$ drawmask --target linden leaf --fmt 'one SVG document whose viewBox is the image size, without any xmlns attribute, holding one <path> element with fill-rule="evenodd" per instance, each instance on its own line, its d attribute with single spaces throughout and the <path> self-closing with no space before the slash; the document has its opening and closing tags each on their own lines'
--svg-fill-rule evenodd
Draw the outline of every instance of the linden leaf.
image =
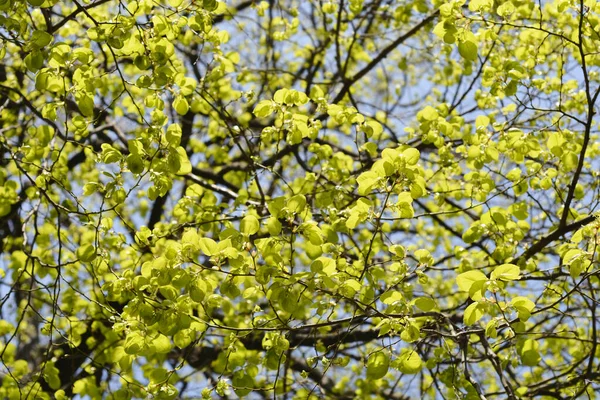
<svg viewBox="0 0 600 400">
<path fill-rule="evenodd" d="M 477 47 L 475 43 L 469 40 L 465 40 L 467 41 L 463 41 L 459 42 L 458 46 L 459 54 L 465 59 L 471 61 L 476 61 L 477 59 Z"/>
<path fill-rule="evenodd" d="M 152 340 L 151 345 L 157 353 L 161 354 L 165 354 L 169 352 L 172 348 L 172 345 L 170 339 L 166 336 L 160 333 L 157 337 Z"/>
<path fill-rule="evenodd" d="M 408 165 L 415 165 L 418 163 L 420 156 L 420 151 L 414 148 L 408 148 L 402 152 L 402 154 Z"/>
<path fill-rule="evenodd" d="M 514 280 L 519 279 L 520 275 L 520 271 L 519 267 L 513 264 L 504 264 L 495 268 L 492 272 L 490 278 L 492 280 L 510 281 Z"/>
<path fill-rule="evenodd" d="M 189 287 L 189 294 L 191 299 L 196 302 L 201 303 L 205 298 L 206 294 L 208 290 L 208 286 L 206 282 L 199 278 L 194 280 L 193 280 Z"/>
<path fill-rule="evenodd" d="M 437 120 L 438 116 L 439 116 L 438 112 L 434 107 L 430 106 L 426 106 L 424 109 L 417 114 L 417 119 L 427 121 L 432 121 Z"/>
<path fill-rule="evenodd" d="M 143 172 L 144 170 L 144 163 L 142 159 L 139 155 L 135 154 L 129 154 L 126 159 L 127 166 L 130 171 L 134 174 L 139 174 Z"/>
<path fill-rule="evenodd" d="M 522 363 L 527 366 L 532 366 L 530 367 L 536 366 L 540 363 L 541 357 L 538 351 L 539 345 L 538 340 L 528 339 L 524 341 L 524 342 L 520 350 L 520 354 Z"/>
<path fill-rule="evenodd" d="M 260 227 L 260 225 L 258 219 L 253 215 L 248 215 L 242 219 L 240 226 L 241 232 L 246 235 L 252 235 L 258 232 Z"/>
<path fill-rule="evenodd" d="M 79 109 L 82 114 L 87 117 L 92 117 L 94 114 L 94 101 L 92 97 L 88 94 L 81 94 L 76 97 L 76 102 Z"/>
<path fill-rule="evenodd" d="M 426 312 L 430 311 L 436 307 L 436 303 L 435 302 L 432 298 L 426 297 L 421 297 L 414 300 L 414 303 L 416 307 L 425 312 Z"/>
<path fill-rule="evenodd" d="M 287 205 L 287 207 L 290 212 L 295 213 L 301 213 L 304 209 L 306 205 L 306 198 L 304 195 L 300 194 L 298 195 L 293 196 L 288 200 Z"/>
<path fill-rule="evenodd" d="M 419 372 L 422 368 L 422 360 L 418 353 L 414 350 L 404 348 L 401 352 L 396 361 L 397 367 L 399 371 L 405 374 L 415 374 Z"/>
<path fill-rule="evenodd" d="M 139 334 L 133 332 L 127 336 L 125 342 L 124 346 L 124 350 L 126 354 L 135 355 L 139 353 L 144 347 L 144 342 L 143 338 L 139 336 Z"/>
<path fill-rule="evenodd" d="M 274 112 L 274 108 L 271 100 L 263 100 L 256 105 L 253 112 L 256 117 L 263 118 L 267 117 Z"/>
<path fill-rule="evenodd" d="M 472 325 L 484 316 L 484 311 L 481 304 L 476 301 L 468 306 L 465 310 L 463 318 L 465 325 Z"/>
<path fill-rule="evenodd" d="M 185 175 L 190 174 L 192 170 L 192 166 L 187 155 L 186 150 L 182 147 L 181 146 L 176 148 L 176 153 L 178 157 L 179 164 L 179 168 L 177 172 L 175 173 L 178 175 Z"/>
<path fill-rule="evenodd" d="M 528 320 L 531 315 L 531 313 L 535 307 L 535 303 L 527 298 L 522 296 L 517 296 L 511 300 L 511 305 L 517 310 L 519 318 L 522 322 Z"/>
<path fill-rule="evenodd" d="M 176 112 L 180 115 L 186 115 L 189 110 L 189 105 L 187 100 L 182 96 L 178 96 L 174 99 L 173 103 L 173 107 Z"/>
<path fill-rule="evenodd" d="M 180 125 L 178 124 L 171 124 L 168 128 L 166 132 L 165 137 L 170 146 L 179 146 L 181 141 L 182 133 L 182 129 Z"/>
<path fill-rule="evenodd" d="M 472 270 L 461 274 L 457 276 L 456 281 L 461 291 L 469 292 L 472 286 L 475 282 L 482 281 L 487 281 L 488 277 L 480 271 L 476 270 Z"/>
<path fill-rule="evenodd" d="M 213 239 L 205 237 L 199 239 L 199 245 L 200 249 L 205 255 L 210 256 L 214 255 L 218 252 L 218 248 L 217 244 Z"/>
<path fill-rule="evenodd" d="M 89 262 L 93 261 L 96 257 L 97 256 L 96 249 L 92 244 L 85 244 L 87 245 L 83 245 L 76 251 L 78 259 L 82 262 Z"/>
<path fill-rule="evenodd" d="M 358 194 L 362 196 L 368 195 L 373 187 L 378 183 L 379 177 L 375 172 L 371 171 L 366 171 L 359 175 L 357 179 L 358 185 Z"/>
<path fill-rule="evenodd" d="M 367 371 L 366 373 L 367 379 L 377 380 L 383 378 L 387 373 L 389 368 L 390 360 L 389 356 L 383 351 L 379 351 L 372 354 L 369 358 L 367 362 Z"/>
</svg>

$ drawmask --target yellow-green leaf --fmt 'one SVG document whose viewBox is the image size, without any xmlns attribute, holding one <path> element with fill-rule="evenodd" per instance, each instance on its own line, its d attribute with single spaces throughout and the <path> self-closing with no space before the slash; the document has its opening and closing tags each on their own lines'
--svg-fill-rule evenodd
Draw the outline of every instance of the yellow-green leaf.
<svg viewBox="0 0 600 400">
<path fill-rule="evenodd" d="M 258 232 L 260 225 L 258 219 L 253 215 L 248 215 L 242 219 L 240 228 L 242 233 L 246 235 L 252 235 Z"/>
<path fill-rule="evenodd" d="M 366 373 L 367 379 L 377 380 L 383 378 L 387 373 L 389 368 L 390 360 L 389 355 L 384 351 L 379 351 L 370 355 L 367 364 L 367 371 Z"/>
<path fill-rule="evenodd" d="M 174 99 L 173 103 L 173 107 L 178 114 L 181 115 L 186 115 L 189 110 L 189 105 L 187 100 L 182 96 L 178 96 Z"/>
<path fill-rule="evenodd" d="M 465 325 L 472 325 L 484 316 L 484 311 L 482 306 L 479 302 L 474 302 L 468 306 L 465 310 L 463 317 Z"/>
<path fill-rule="evenodd" d="M 477 45 L 473 42 L 469 40 L 465 40 L 467 41 L 462 41 L 458 43 L 459 54 L 465 59 L 471 61 L 476 61 L 477 59 Z"/>
<path fill-rule="evenodd" d="M 404 348 L 400 353 L 396 361 L 398 370 L 405 374 L 415 374 L 419 372 L 422 368 L 422 360 L 418 353 L 414 350 Z"/>
<path fill-rule="evenodd" d="M 458 287 L 459 285 L 460 290 L 464 291 L 469 292 L 472 286 L 475 282 L 482 281 L 487 281 L 488 277 L 480 271 L 476 270 L 472 270 L 461 274 L 457 276 L 456 280 Z"/>
<path fill-rule="evenodd" d="M 520 271 L 519 267 L 513 264 L 504 264 L 495 268 L 492 272 L 490 277 L 492 281 L 493 280 L 510 281 L 514 280 L 519 279 L 520 275 Z"/>
</svg>

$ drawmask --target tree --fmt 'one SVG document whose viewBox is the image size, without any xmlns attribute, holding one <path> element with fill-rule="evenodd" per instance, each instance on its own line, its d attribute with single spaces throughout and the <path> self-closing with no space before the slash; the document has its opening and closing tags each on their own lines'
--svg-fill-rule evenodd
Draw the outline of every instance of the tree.
<svg viewBox="0 0 600 400">
<path fill-rule="evenodd" d="M 592 398 L 600 387 L 598 335 L 600 148 L 596 115 L 600 90 L 600 3 L 590 0 L 409 0 L 270 1 L 160 0 L 0 0 L 0 265 L 0 397 L 9 399 L 156 398 L 409 399 Z"/>
</svg>

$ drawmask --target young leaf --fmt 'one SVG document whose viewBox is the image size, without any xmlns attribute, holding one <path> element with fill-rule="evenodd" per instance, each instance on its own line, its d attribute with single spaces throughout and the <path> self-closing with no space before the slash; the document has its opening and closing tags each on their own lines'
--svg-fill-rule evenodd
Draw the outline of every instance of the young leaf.
<svg viewBox="0 0 600 400">
<path fill-rule="evenodd" d="M 493 280 L 510 281 L 514 280 L 519 279 L 520 275 L 520 271 L 519 267 L 513 264 L 504 264 L 495 268 L 490 275 L 490 279 Z"/>
<path fill-rule="evenodd" d="M 389 368 L 390 360 L 389 355 L 384 351 L 378 351 L 371 354 L 367 362 L 367 371 L 366 373 L 367 379 L 377 380 L 383 378 L 387 373 Z"/>
<path fill-rule="evenodd" d="M 414 350 L 404 348 L 400 353 L 397 360 L 395 362 L 399 371 L 405 374 L 415 374 L 419 372 L 422 368 L 422 360 L 418 353 Z"/>
<path fill-rule="evenodd" d="M 408 148 L 402 152 L 402 154 L 408 165 L 415 165 L 418 163 L 420 156 L 420 151 L 414 148 Z"/>
<path fill-rule="evenodd" d="M 260 225 L 258 219 L 253 215 L 248 215 L 242 219 L 240 227 L 242 233 L 246 235 L 252 235 L 258 232 Z"/>
<path fill-rule="evenodd" d="M 176 153 L 172 153 L 172 154 L 176 154 L 178 159 L 179 164 L 179 168 L 177 172 L 175 173 L 178 175 L 185 175 L 190 174 L 192 170 L 192 166 L 190 161 L 184 148 L 180 146 L 176 148 Z"/>
<path fill-rule="evenodd" d="M 458 275 L 456 279 L 457 284 L 460 290 L 463 291 L 469 292 L 472 286 L 476 282 L 487 281 L 488 277 L 480 271 L 476 270 L 472 270 Z"/>
<path fill-rule="evenodd" d="M 458 45 L 459 53 L 463 58 L 469 61 L 476 61 L 477 59 L 477 45 L 473 42 L 469 40 L 464 40 L 466 41 L 460 41 Z"/>
<path fill-rule="evenodd" d="M 517 310 L 519 318 L 522 322 L 528 320 L 531 315 L 531 313 L 535 307 L 535 303 L 527 298 L 522 296 L 517 296 L 511 300 L 510 304 Z"/>
<path fill-rule="evenodd" d="M 200 249 L 205 255 L 210 256 L 214 255 L 216 254 L 218 250 L 217 244 L 213 239 L 206 237 L 204 237 L 199 239 L 199 245 Z"/>
<path fill-rule="evenodd" d="M 358 176 L 357 180 L 358 184 L 358 194 L 362 196 L 368 195 L 373 187 L 378 183 L 379 177 L 375 172 L 371 171 L 367 171 Z"/>
<path fill-rule="evenodd" d="M 77 251 L 77 255 L 78 259 L 82 262 L 90 262 L 94 260 L 97 256 L 96 248 L 91 244 L 85 244 L 80 247 Z"/>
<path fill-rule="evenodd" d="M 177 96 L 174 100 L 173 103 L 173 107 L 177 114 L 182 115 L 186 115 L 189 110 L 189 106 L 188 102 L 185 97 L 181 96 Z"/>
<path fill-rule="evenodd" d="M 465 310 L 463 318 L 465 325 L 472 325 L 482 318 L 484 314 L 484 310 L 482 306 L 479 302 L 474 302 L 468 306 Z"/>
</svg>

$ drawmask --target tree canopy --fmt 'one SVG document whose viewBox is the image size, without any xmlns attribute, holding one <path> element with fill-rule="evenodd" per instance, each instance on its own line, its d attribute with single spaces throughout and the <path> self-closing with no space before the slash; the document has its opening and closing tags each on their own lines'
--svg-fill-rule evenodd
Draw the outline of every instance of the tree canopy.
<svg viewBox="0 0 600 400">
<path fill-rule="evenodd" d="M 599 271 L 600 146 L 597 115 L 600 85 L 600 3 L 592 0 L 279 0 L 0 0 L 0 398 L 172 399 L 179 398 L 384 399 L 435 398 L 453 399 L 593 398 L 600 388 Z"/>
</svg>

